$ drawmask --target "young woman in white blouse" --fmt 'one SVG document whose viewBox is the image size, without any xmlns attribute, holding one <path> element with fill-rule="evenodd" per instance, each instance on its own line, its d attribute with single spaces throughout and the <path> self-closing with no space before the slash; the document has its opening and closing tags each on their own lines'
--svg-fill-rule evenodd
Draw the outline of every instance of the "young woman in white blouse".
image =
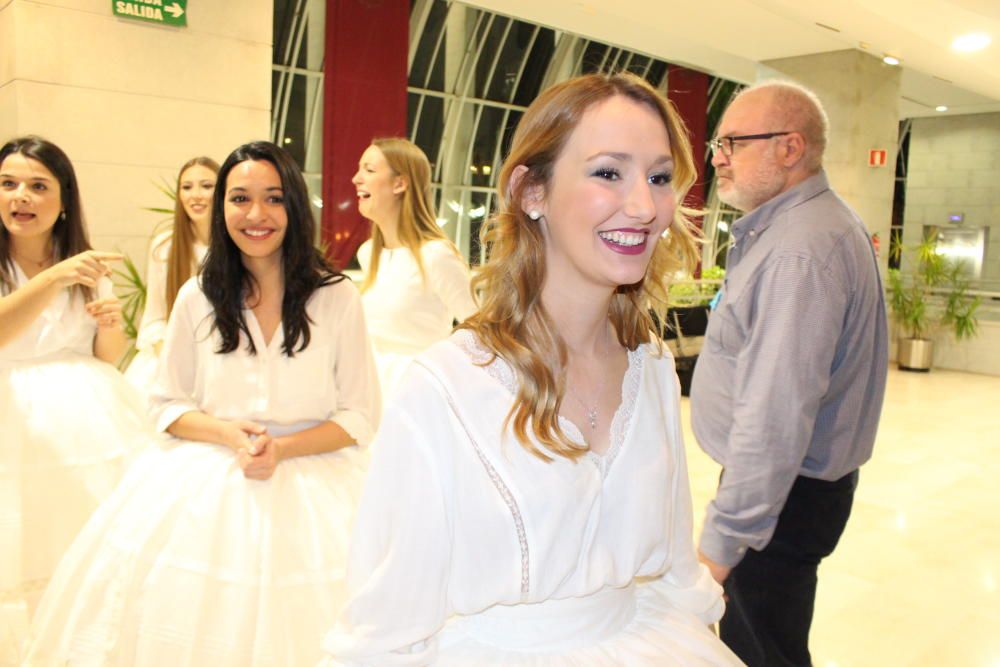
<svg viewBox="0 0 1000 667">
<path fill-rule="evenodd" d="M 135 344 L 137 352 L 126 371 L 126 378 L 145 395 L 154 379 L 168 319 L 181 286 L 196 273 L 207 252 L 211 221 L 212 201 L 219 165 L 209 157 L 195 157 L 184 164 L 178 173 L 173 221 L 171 228 L 154 237 L 150 246 L 146 268 L 146 300 Z"/>
<path fill-rule="evenodd" d="M 477 310 L 470 289 L 469 268 L 456 247 L 444 234 L 436 219 L 430 191 L 430 165 L 424 152 L 410 141 L 399 138 L 374 139 L 361 157 L 358 170 L 352 181 L 357 187 L 359 213 L 373 222 L 372 237 L 360 247 L 357 256 L 365 277 L 362 287 L 362 300 L 375 351 L 384 395 L 388 395 L 411 358 L 451 334 L 454 320 L 462 321 Z"/>
<path fill-rule="evenodd" d="M 128 453 L 153 435 L 143 407 L 114 366 L 125 349 L 120 304 L 111 292 L 110 268 L 122 255 L 90 249 L 78 185 L 71 161 L 59 147 L 44 139 L 30 136 L 11 140 L 0 149 L 0 429 L 0 665 L 15 664 L 28 619 L 59 559 L 99 503 L 113 491 L 125 466 Z"/>
<path fill-rule="evenodd" d="M 708 628 L 723 614 L 722 591 L 697 559 L 692 537 L 692 511 L 682 439 L 678 384 L 671 356 L 656 338 L 648 311 L 651 302 L 664 303 L 666 278 L 679 259 L 694 261 L 696 245 L 681 203 L 696 174 L 685 128 L 670 105 L 644 81 L 630 75 L 590 75 L 559 84 L 542 93 L 522 116 L 499 180 L 499 209 L 482 234 L 490 259 L 474 282 L 481 290 L 480 310 L 453 335 L 413 360 L 383 418 L 358 515 L 348 574 L 352 597 L 341 620 L 324 642 L 328 665 L 489 665 L 683 667 L 741 664 Z"/>
<path fill-rule="evenodd" d="M 173 436 L 169 443 L 136 461 L 112 497 L 95 514 L 61 564 L 33 624 L 28 664 L 80 664 L 125 667 L 284 667 L 315 664 L 324 626 L 331 623 L 341 604 L 349 526 L 362 471 L 358 447 L 368 444 L 376 427 L 380 408 L 375 369 L 356 287 L 331 269 L 313 243 L 315 230 L 304 179 L 292 158 L 273 143 L 255 142 L 237 148 L 222 165 L 214 201 L 210 248 L 200 277 L 189 280 L 180 290 L 167 329 L 160 367 L 150 401 L 157 426 Z"/>
</svg>

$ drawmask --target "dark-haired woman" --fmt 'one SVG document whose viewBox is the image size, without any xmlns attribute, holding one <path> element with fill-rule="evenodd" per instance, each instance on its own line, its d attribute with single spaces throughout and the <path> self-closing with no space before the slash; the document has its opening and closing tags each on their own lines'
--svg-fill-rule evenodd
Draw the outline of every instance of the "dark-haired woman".
<svg viewBox="0 0 1000 667">
<path fill-rule="evenodd" d="M 125 348 L 120 305 L 112 293 L 108 274 L 120 255 L 90 249 L 73 164 L 61 149 L 45 139 L 30 136 L 12 140 L 0 148 L 0 364 L 0 665 L 13 662 L 31 611 L 66 548 L 100 502 L 111 493 L 120 478 L 128 451 L 152 435 L 143 406 L 136 401 L 132 390 L 113 366 Z"/>
<path fill-rule="evenodd" d="M 143 393 L 147 392 L 155 377 L 168 319 L 181 286 L 196 273 L 207 252 L 211 225 L 212 199 L 219 165 L 209 157 L 195 157 L 184 164 L 178 173 L 173 223 L 169 229 L 155 236 L 152 240 L 146 266 L 146 301 L 136 339 L 137 354 L 132 360 L 126 372 L 126 378 Z"/>
<path fill-rule="evenodd" d="M 236 149 L 221 167 L 214 202 L 210 248 L 200 278 L 190 279 L 180 291 L 171 316 L 151 404 L 158 427 L 173 435 L 172 442 L 140 459 L 82 532 L 61 565 L 35 619 L 28 655 L 29 664 L 90 664 L 108 666 L 290 667 L 317 662 L 322 631 L 339 610 L 351 510 L 362 472 L 358 447 L 371 439 L 379 414 L 377 379 L 356 287 L 332 270 L 313 245 L 315 228 L 302 175 L 288 154 L 271 143 L 255 142 Z"/>
</svg>

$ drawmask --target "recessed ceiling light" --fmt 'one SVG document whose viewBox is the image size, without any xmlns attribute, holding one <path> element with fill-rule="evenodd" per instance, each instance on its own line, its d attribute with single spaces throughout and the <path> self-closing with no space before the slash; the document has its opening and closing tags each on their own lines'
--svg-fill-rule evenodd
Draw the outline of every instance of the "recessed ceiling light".
<svg viewBox="0 0 1000 667">
<path fill-rule="evenodd" d="M 888 65 L 897 66 L 901 63 L 900 59 L 894 56 L 886 54 L 883 58 L 883 62 Z"/>
<path fill-rule="evenodd" d="M 944 112 L 948 110 L 948 107 L 944 105 L 939 105 L 935 107 L 935 111 L 940 112 Z"/>
<path fill-rule="evenodd" d="M 991 37 L 983 33 L 971 33 L 955 38 L 951 45 L 954 50 L 965 52 L 977 51 L 983 49 L 991 43 Z"/>
</svg>

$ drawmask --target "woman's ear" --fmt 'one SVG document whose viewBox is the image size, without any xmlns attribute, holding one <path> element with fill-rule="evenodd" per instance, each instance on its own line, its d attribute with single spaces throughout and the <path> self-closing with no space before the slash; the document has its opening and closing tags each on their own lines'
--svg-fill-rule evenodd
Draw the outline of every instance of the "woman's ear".
<svg viewBox="0 0 1000 667">
<path fill-rule="evenodd" d="M 544 203 L 545 205 L 544 188 L 540 185 L 529 185 L 522 190 L 519 205 L 522 211 L 532 220 L 538 220 L 545 215 Z M 511 173 L 510 182 L 510 191 L 515 192 L 524 178 L 525 178 L 529 170 L 525 165 L 517 165 Z"/>
<path fill-rule="evenodd" d="M 397 176 L 394 180 L 392 190 L 394 195 L 400 195 L 404 193 L 408 188 L 408 184 L 405 177 L 401 176 Z"/>
</svg>

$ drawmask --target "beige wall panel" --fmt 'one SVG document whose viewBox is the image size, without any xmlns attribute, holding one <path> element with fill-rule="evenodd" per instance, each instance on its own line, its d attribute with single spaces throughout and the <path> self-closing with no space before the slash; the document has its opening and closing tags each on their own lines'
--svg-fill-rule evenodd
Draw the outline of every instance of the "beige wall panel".
<svg viewBox="0 0 1000 667">
<path fill-rule="evenodd" d="M 18 133 L 17 92 L 17 84 L 14 82 L 10 82 L 0 87 L 0 142 L 5 142 Z"/>
<path fill-rule="evenodd" d="M 149 237 L 157 223 L 167 216 L 143 210 L 150 207 L 172 208 L 173 202 L 157 189 L 157 184 L 166 182 L 173 186 L 176 178 L 176 169 L 115 165 L 74 160 L 89 226 L 92 233 L 113 236 L 136 236 Z"/>
<path fill-rule="evenodd" d="M 105 15 L 30 3 L 22 3 L 16 7 L 19 45 L 16 62 L 16 76 L 20 79 L 144 95 L 178 98 L 259 109 L 269 109 L 271 49 L 269 44 L 209 35 L 195 30 L 162 27 L 143 22 L 118 19 L 110 15 L 110 4 Z"/>
<path fill-rule="evenodd" d="M 187 28 L 161 28 L 169 32 L 181 32 L 186 31 L 235 38 L 246 41 L 270 45 L 272 40 L 273 0 L 189 0 Z M 121 19 L 113 17 L 110 0 L 13 0 L 13 4 L 45 5 L 72 11 L 81 14 L 90 14 L 103 17 L 110 17 L 117 22 L 130 24 L 137 23 L 129 19 Z"/>
<path fill-rule="evenodd" d="M 20 83 L 21 130 L 41 134 L 60 144 L 77 161 L 172 168 L 197 153 L 223 157 L 241 142 L 267 137 L 269 130 L 269 111 L 200 103 L 185 100 L 153 97 L 36 83 Z"/>
<path fill-rule="evenodd" d="M 17 55 L 17 35 L 15 27 L 14 10 L 13 4 L 9 4 L 0 9 L 0 55 L 0 90 L 14 79 L 14 72 Z"/>
</svg>

